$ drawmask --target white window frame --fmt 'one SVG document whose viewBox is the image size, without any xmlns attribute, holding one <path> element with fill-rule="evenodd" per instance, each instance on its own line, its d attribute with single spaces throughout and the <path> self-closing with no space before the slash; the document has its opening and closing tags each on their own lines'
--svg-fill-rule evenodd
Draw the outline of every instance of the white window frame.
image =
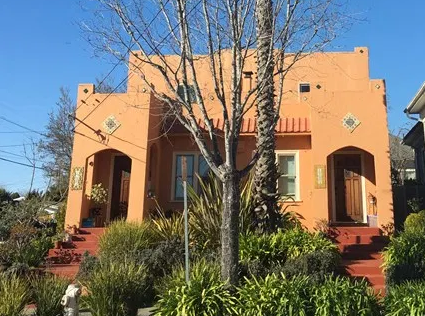
<svg viewBox="0 0 425 316">
<path fill-rule="evenodd" d="M 279 164 L 279 157 L 282 156 L 294 156 L 295 162 L 295 172 L 296 170 L 295 179 L 295 195 L 294 197 L 295 201 L 301 201 L 300 190 L 300 170 L 299 155 L 299 151 L 289 150 L 277 150 L 275 151 L 276 157 L 276 163 Z M 278 181 L 277 184 L 278 186 Z"/>
<path fill-rule="evenodd" d="M 172 172 L 171 189 L 171 201 L 176 202 L 183 202 L 183 200 L 181 199 L 177 199 L 175 196 L 176 174 L 176 159 L 178 155 L 193 155 L 194 157 L 194 165 L 193 186 L 196 190 L 198 187 L 198 179 L 197 175 L 199 170 L 199 157 L 203 155 L 198 151 L 180 151 L 176 152 L 173 152 Z"/>
</svg>

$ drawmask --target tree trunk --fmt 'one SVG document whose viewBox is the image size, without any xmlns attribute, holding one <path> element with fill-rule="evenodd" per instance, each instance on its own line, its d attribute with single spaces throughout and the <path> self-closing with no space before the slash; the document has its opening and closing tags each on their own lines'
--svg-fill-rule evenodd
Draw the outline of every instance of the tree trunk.
<svg viewBox="0 0 425 316">
<path fill-rule="evenodd" d="M 235 169 L 226 173 L 224 182 L 223 183 L 223 207 L 222 216 L 221 239 L 222 248 L 221 265 L 221 276 L 224 281 L 228 281 L 230 285 L 236 285 L 238 281 L 239 246 L 239 222 L 240 200 L 240 181 L 238 172 Z"/>
<path fill-rule="evenodd" d="M 257 146 L 260 150 L 260 155 L 255 167 L 254 182 L 254 200 L 256 220 L 262 230 L 273 230 L 277 224 L 277 200 L 276 196 L 277 190 L 277 172 L 275 156 L 275 137 L 274 132 L 276 124 L 276 116 L 274 104 L 274 82 L 273 78 L 274 64 L 272 55 L 272 27 L 273 9 L 271 0 L 257 0 L 257 8 L 256 12 L 257 20 L 257 59 L 258 83 L 259 89 L 258 94 L 257 117 L 257 136 L 256 138 Z"/>
</svg>

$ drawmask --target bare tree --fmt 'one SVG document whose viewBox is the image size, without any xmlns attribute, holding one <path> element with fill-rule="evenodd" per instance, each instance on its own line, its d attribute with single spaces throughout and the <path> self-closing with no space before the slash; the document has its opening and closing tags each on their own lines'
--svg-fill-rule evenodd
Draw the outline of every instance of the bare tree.
<svg viewBox="0 0 425 316">
<path fill-rule="evenodd" d="M 119 60 L 126 60 L 130 54 L 130 71 L 139 76 L 151 92 L 164 106 L 164 116 L 181 124 L 188 130 L 212 171 L 222 181 L 223 201 L 221 239 L 222 247 L 221 266 L 222 278 L 232 284 L 237 283 L 239 250 L 238 235 L 240 180 L 249 172 L 268 145 L 259 140 L 257 152 L 247 166 L 237 167 L 236 158 L 243 117 L 256 103 L 258 97 L 267 98 L 272 90 L 269 79 L 271 70 L 277 82 L 276 99 L 270 116 L 261 119 L 274 121 L 264 125 L 263 134 L 273 134 L 275 125 L 278 120 L 284 87 L 284 79 L 290 68 L 308 52 L 321 50 L 333 38 L 341 20 L 336 18 L 341 9 L 338 0 L 294 0 L 292 4 L 285 0 L 277 0 L 269 9 L 272 34 L 266 44 L 269 48 L 261 52 L 263 72 L 259 73 L 257 84 L 248 91 L 241 89 L 244 67 L 255 52 L 257 38 L 255 13 L 257 9 L 256 0 L 155 0 L 151 2 L 136 0 L 95 0 L 98 5 L 91 21 L 82 22 L 82 27 L 95 51 L 109 53 Z M 221 107 L 221 119 L 224 123 L 223 131 L 217 131 L 206 103 L 211 92 Z M 206 91 L 203 86 L 206 76 L 213 91 Z M 224 154 L 220 153 L 219 137 L 223 140 Z M 155 73 L 155 80 L 162 80 L 161 85 L 152 81 L 151 73 Z M 207 62 L 209 69 L 202 67 Z M 166 87 L 159 90 L 158 86 Z"/>
<path fill-rule="evenodd" d="M 52 179 L 51 189 L 55 189 L 60 199 L 65 198 L 67 192 L 72 154 L 74 121 L 69 117 L 75 112 L 75 102 L 71 97 L 67 88 L 61 87 L 59 100 L 56 102 L 57 108 L 49 114 L 49 120 L 46 129 L 45 135 L 38 144 L 38 149 L 42 157 L 46 161 L 42 164 L 47 178 Z"/>
</svg>

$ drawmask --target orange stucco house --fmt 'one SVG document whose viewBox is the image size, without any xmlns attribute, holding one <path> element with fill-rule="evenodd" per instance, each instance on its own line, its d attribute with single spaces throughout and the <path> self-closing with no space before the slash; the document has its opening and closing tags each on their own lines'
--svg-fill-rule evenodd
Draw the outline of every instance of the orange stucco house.
<svg viewBox="0 0 425 316">
<path fill-rule="evenodd" d="M 316 221 L 325 219 L 333 223 L 368 223 L 372 226 L 385 225 L 393 221 L 385 81 L 380 79 L 369 79 L 368 49 L 363 47 L 350 52 L 314 53 L 301 60 L 287 76 L 280 120 L 275 131 L 277 143 L 276 159 L 283 174 L 278 183 L 280 193 L 293 197 L 290 209 L 302 215 L 306 226 L 313 227 Z M 130 67 L 128 85 L 126 93 L 101 94 L 96 92 L 93 84 L 81 84 L 78 89 L 78 102 L 70 186 L 66 219 L 67 224 L 80 226 L 88 224 L 93 206 L 88 198 L 93 184 L 101 183 L 108 191 L 108 201 L 98 213 L 95 226 L 103 225 L 117 218 L 124 217 L 128 220 L 143 220 L 155 206 L 155 200 L 166 210 L 182 209 L 181 158 L 187 156 L 189 181 L 197 188 L 196 173 L 203 175 L 208 172 L 208 168 L 192 139 L 179 125 L 169 126 L 163 123 L 160 104 L 149 91 L 139 76 Z M 245 165 L 250 159 L 255 148 L 255 109 L 245 115 L 238 152 L 238 164 Z M 216 128 L 220 130 L 220 109 L 208 77 L 200 79 L 207 106 Z M 248 74 L 256 71 L 255 58 L 245 64 L 244 71 Z M 246 75 L 243 84 L 248 91 L 254 76 Z M 153 79 L 156 89 L 165 89 L 164 84 Z M 196 66 L 209 69 L 201 59 Z M 152 71 L 152 78 L 160 77 Z"/>
</svg>

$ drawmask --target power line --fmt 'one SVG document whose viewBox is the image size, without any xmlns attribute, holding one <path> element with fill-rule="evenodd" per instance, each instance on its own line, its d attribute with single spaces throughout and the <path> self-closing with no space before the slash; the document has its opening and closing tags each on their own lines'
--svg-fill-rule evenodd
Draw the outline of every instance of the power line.
<svg viewBox="0 0 425 316">
<path fill-rule="evenodd" d="M 0 134 L 16 134 L 31 133 L 35 133 L 40 134 L 43 132 L 41 131 L 0 131 Z"/>
<path fill-rule="evenodd" d="M 24 158 L 32 161 L 35 161 L 43 163 L 48 163 L 45 161 L 37 159 L 33 159 L 24 155 L 11 152 L 3 150 L 0 150 L 1 153 L 3 153 L 15 156 L 20 158 Z"/>
<path fill-rule="evenodd" d="M 8 119 L 3 116 L 0 116 L 0 119 L 9 123 L 13 125 L 17 126 L 26 130 L 30 132 L 38 134 L 44 137 L 46 137 L 46 135 L 39 131 L 36 131 L 32 129 L 20 124 L 15 122 Z M 2 133 L 6 133 L 8 132 L 4 132 Z M 11 133 L 13 133 L 12 131 Z"/>
<path fill-rule="evenodd" d="M 7 145 L 0 145 L 0 148 L 7 148 L 16 147 L 20 147 L 28 145 L 31 145 L 31 143 L 23 143 L 23 144 Z"/>
<path fill-rule="evenodd" d="M 34 166 L 29 164 L 19 162 L 7 159 L 6 158 L 0 157 L 0 160 L 3 161 L 19 165 L 28 167 L 37 169 L 42 170 L 44 170 L 44 168 L 38 166 Z"/>
<path fill-rule="evenodd" d="M 87 119 L 99 106 L 127 80 L 134 74 L 132 73 L 126 76 L 106 97 L 91 111 L 78 123 L 76 125 L 73 130 L 77 127 Z M 152 48 L 150 53 L 149 55 L 157 49 L 177 28 L 180 24 L 180 21 L 175 27 L 171 29 L 165 37 L 163 37 L 161 41 Z M 201 0 L 188 12 L 187 16 L 188 15 L 190 15 L 202 2 Z M 132 43 L 134 44 L 131 44 L 127 51 L 127 53 L 131 51 L 132 47 L 134 46 L 136 42 Z M 155 18 L 162 12 L 162 9 L 160 9 Z M 138 41 L 142 36 L 143 32 L 142 32 L 136 41 Z M 151 22 L 145 30 L 146 31 L 152 22 L 153 20 Z M 170 1 L 168 0 L 166 4 L 164 6 Z"/>
</svg>

